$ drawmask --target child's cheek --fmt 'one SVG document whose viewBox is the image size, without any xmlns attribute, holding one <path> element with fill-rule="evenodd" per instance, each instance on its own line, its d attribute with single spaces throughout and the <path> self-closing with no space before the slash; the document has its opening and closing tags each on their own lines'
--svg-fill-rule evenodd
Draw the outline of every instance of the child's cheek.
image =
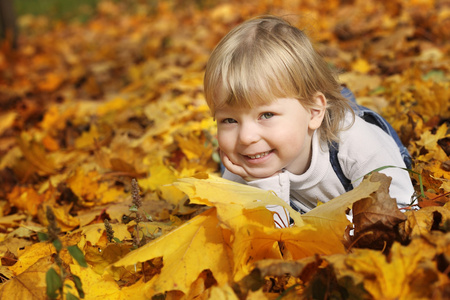
<svg viewBox="0 0 450 300">
<path fill-rule="evenodd" d="M 232 155 L 232 152 L 234 148 L 235 142 L 229 132 L 218 131 L 218 137 L 217 137 L 220 150 L 226 154 L 228 156 Z"/>
</svg>

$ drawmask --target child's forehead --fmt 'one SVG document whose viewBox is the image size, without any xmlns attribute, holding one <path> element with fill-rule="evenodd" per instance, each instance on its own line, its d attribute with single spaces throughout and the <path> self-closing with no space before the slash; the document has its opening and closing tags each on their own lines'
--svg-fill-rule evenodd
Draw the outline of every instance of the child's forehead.
<svg viewBox="0 0 450 300">
<path fill-rule="evenodd" d="M 259 103 L 255 103 L 251 105 L 235 104 L 230 104 L 224 103 L 221 105 L 216 107 L 215 112 L 215 114 L 228 113 L 233 113 L 248 112 L 257 111 L 268 110 L 276 108 L 279 104 L 278 100 L 285 99 L 289 99 L 287 98 L 277 98 L 270 101 Z"/>
<path fill-rule="evenodd" d="M 240 112 L 251 111 L 256 109 L 260 106 L 254 106 L 256 105 L 251 106 L 239 104 L 231 104 L 223 103 L 219 106 L 216 106 L 215 109 L 215 114 L 221 114 L 236 113 Z"/>
</svg>

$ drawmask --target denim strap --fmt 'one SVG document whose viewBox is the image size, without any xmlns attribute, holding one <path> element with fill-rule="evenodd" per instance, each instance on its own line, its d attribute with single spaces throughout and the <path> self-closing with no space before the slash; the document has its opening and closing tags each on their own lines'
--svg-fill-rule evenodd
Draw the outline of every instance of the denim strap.
<svg viewBox="0 0 450 300">
<path fill-rule="evenodd" d="M 335 173 L 339 179 L 345 190 L 347 192 L 353 189 L 353 186 L 351 182 L 344 174 L 341 166 L 338 159 L 339 144 L 336 142 L 332 142 L 328 144 L 330 156 L 330 162 L 332 166 Z"/>
</svg>

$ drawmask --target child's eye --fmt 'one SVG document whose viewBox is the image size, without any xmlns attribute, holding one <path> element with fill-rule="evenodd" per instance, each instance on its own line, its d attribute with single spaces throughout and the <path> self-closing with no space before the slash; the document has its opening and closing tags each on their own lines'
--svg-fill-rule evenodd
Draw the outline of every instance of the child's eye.
<svg viewBox="0 0 450 300">
<path fill-rule="evenodd" d="M 233 123 L 237 123 L 237 121 L 231 118 L 226 118 L 222 120 L 221 123 L 229 124 Z"/>
<path fill-rule="evenodd" d="M 265 112 L 267 113 L 263 113 L 260 118 L 263 119 L 269 119 L 274 116 L 274 114 L 269 112 Z"/>
</svg>

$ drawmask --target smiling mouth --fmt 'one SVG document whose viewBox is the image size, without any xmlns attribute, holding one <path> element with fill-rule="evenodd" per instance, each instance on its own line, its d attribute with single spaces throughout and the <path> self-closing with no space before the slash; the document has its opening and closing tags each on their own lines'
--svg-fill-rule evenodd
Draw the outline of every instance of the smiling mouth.
<svg viewBox="0 0 450 300">
<path fill-rule="evenodd" d="M 251 159 L 256 159 L 261 158 L 271 153 L 273 151 L 271 150 L 269 151 L 268 151 L 260 153 L 253 155 L 245 155 Z"/>
</svg>

